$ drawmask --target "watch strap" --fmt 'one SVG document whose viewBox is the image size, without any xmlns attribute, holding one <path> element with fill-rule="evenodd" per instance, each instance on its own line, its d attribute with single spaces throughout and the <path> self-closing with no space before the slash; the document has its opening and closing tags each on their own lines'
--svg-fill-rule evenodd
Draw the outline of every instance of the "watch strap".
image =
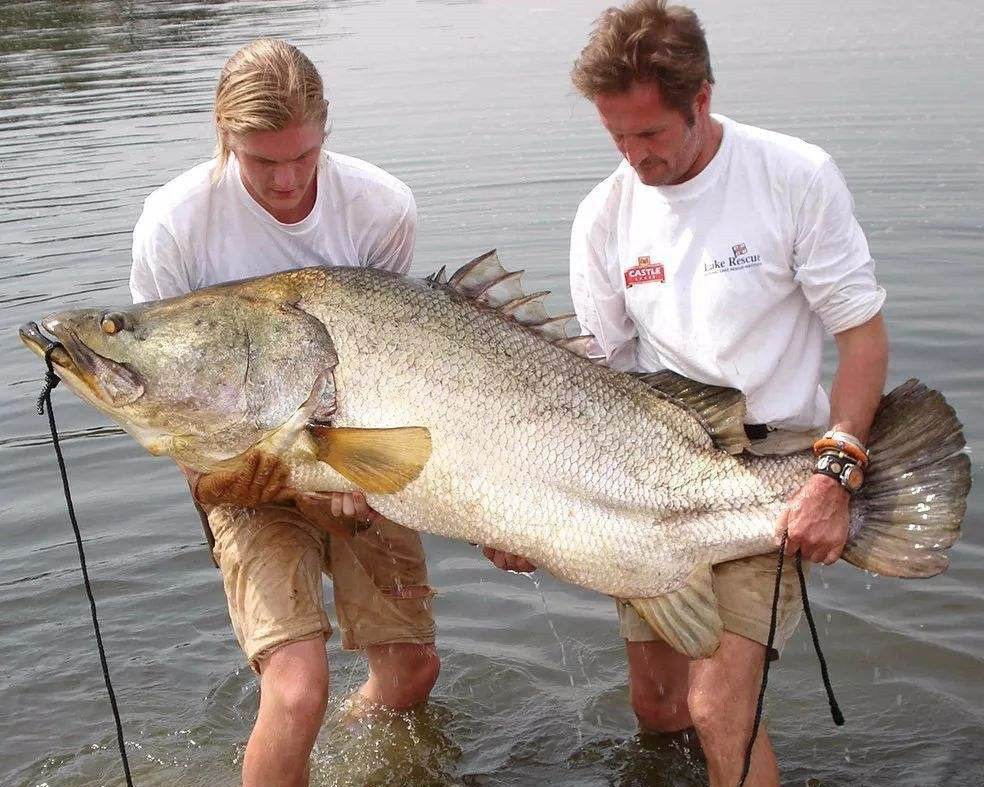
<svg viewBox="0 0 984 787">
<path fill-rule="evenodd" d="M 864 478 L 862 466 L 850 455 L 840 452 L 828 451 L 820 455 L 815 462 L 813 473 L 825 475 L 834 479 L 849 492 L 853 494 L 859 490 L 863 484 Z"/>
</svg>

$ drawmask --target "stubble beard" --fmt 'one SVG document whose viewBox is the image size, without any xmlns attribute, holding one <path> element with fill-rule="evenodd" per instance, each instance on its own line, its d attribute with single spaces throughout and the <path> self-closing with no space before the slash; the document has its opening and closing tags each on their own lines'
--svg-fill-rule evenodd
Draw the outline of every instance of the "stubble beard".
<svg viewBox="0 0 984 787">
<path fill-rule="evenodd" d="M 661 187 L 671 185 L 678 185 L 686 180 L 681 180 L 694 166 L 700 156 L 701 148 L 699 137 L 695 123 L 688 126 L 686 135 L 681 146 L 681 153 L 679 160 L 687 162 L 677 167 L 671 172 L 665 172 L 662 177 L 654 178 L 647 178 L 647 173 L 646 161 L 642 162 L 639 167 L 634 168 L 639 178 L 646 186 L 655 187 Z M 666 166 L 670 164 L 667 160 L 659 158 L 659 162 Z"/>
</svg>

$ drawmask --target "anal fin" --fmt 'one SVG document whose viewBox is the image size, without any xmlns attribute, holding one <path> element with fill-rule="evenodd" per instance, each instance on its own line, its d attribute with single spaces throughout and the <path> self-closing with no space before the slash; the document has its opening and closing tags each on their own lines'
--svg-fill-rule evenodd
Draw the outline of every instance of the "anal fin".
<svg viewBox="0 0 984 787">
<path fill-rule="evenodd" d="M 676 650 L 693 659 L 707 658 L 717 650 L 723 630 L 723 624 L 718 613 L 718 606 L 712 583 L 711 566 L 706 564 L 697 567 L 688 579 L 684 586 L 675 591 L 654 598 L 630 599 L 629 601 L 641 617 L 650 625 L 659 637 Z"/>
<path fill-rule="evenodd" d="M 311 425 L 308 429 L 317 447 L 318 459 L 325 462 L 364 491 L 389 494 L 401 490 L 418 477 L 431 454 L 431 442 L 429 430 L 423 427 L 404 427 L 385 429 L 367 429 Z"/>
</svg>

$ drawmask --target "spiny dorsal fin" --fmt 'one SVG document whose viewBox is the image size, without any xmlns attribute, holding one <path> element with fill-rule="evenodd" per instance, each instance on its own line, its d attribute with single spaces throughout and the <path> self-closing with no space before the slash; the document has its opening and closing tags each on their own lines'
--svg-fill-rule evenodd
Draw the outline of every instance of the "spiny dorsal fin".
<svg viewBox="0 0 984 787">
<path fill-rule="evenodd" d="M 574 314 L 550 316 L 542 302 L 550 291 L 542 291 L 531 294 L 524 293 L 520 280 L 524 271 L 507 271 L 500 263 L 495 249 L 474 259 L 457 270 L 448 281 L 443 268 L 425 279 L 432 287 L 446 286 L 465 296 L 487 305 L 516 322 L 529 328 L 554 345 L 562 347 L 584 358 L 589 358 L 587 349 L 593 337 L 589 335 L 568 337 L 566 327 Z"/>
<path fill-rule="evenodd" d="M 744 395 L 736 389 L 699 383 L 669 370 L 663 370 L 655 373 L 633 373 L 637 378 L 649 386 L 662 397 L 690 411 L 700 422 L 718 448 L 732 454 L 740 454 L 749 443 L 744 428 L 746 405 Z"/>
<path fill-rule="evenodd" d="M 476 299 L 491 306 L 496 307 L 525 296 L 520 280 L 524 271 L 517 271 L 507 273 L 485 285 L 480 291 L 475 294 Z"/>
<path fill-rule="evenodd" d="M 523 324 L 530 325 L 548 320 L 549 315 L 542 301 L 550 291 L 540 291 L 535 293 L 516 298 L 503 304 L 500 308 L 501 312 L 509 315 Z"/>
<path fill-rule="evenodd" d="M 588 350 L 594 337 L 590 335 L 581 335 L 557 340 L 553 342 L 554 345 L 562 347 L 582 357 L 589 358 Z"/>
<path fill-rule="evenodd" d="M 433 287 L 437 286 L 446 285 L 448 281 L 446 273 L 446 266 L 442 266 L 439 270 L 424 278 L 424 281 L 428 283 Z"/>
<path fill-rule="evenodd" d="M 572 313 L 566 313 L 560 315 L 552 316 L 532 326 L 542 335 L 557 342 L 567 339 L 567 324 L 576 316 Z M 586 335 L 588 339 L 593 338 L 590 335 Z M 576 338 L 582 338 L 578 336 Z"/>
<path fill-rule="evenodd" d="M 458 269 L 451 277 L 448 283 L 451 288 L 465 295 L 476 295 L 484 290 L 488 284 L 500 278 L 508 273 L 501 265 L 498 259 L 496 249 L 475 258 Z"/>
</svg>

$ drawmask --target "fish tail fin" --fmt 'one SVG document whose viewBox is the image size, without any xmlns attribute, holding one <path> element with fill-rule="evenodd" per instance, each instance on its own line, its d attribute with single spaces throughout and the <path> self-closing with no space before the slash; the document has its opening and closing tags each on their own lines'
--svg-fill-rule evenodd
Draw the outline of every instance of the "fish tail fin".
<svg viewBox="0 0 984 787">
<path fill-rule="evenodd" d="M 884 397 L 875 416 L 868 443 L 871 460 L 864 485 L 852 502 L 852 531 L 843 554 L 844 559 L 858 567 L 882 575 L 902 577 L 930 577 L 945 570 L 949 562 L 945 551 L 957 540 L 966 510 L 966 499 L 971 485 L 970 462 L 961 424 L 943 395 L 911 378 Z"/>
</svg>

